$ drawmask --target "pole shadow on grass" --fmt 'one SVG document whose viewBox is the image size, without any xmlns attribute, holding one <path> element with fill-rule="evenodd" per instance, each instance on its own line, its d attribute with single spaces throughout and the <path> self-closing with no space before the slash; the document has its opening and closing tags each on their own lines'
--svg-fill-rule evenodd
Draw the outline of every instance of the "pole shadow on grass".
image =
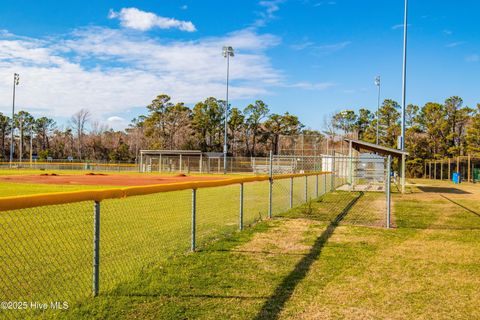
<svg viewBox="0 0 480 320">
<path fill-rule="evenodd" d="M 339 224 L 355 204 L 365 193 L 361 192 L 355 198 L 351 200 L 341 212 L 330 223 L 323 233 L 318 237 L 307 255 L 306 255 L 297 263 L 295 267 L 283 280 L 277 287 L 273 293 L 264 304 L 258 314 L 254 319 L 258 320 L 271 319 L 277 319 L 284 307 L 286 303 L 290 298 L 297 285 L 305 278 L 312 264 L 317 260 L 321 253 L 323 248 Z"/>
<path fill-rule="evenodd" d="M 462 208 L 469 212 L 474 214 L 480 217 L 480 214 L 477 212 L 457 202 L 443 195 L 441 195 L 441 197 Z"/>
</svg>

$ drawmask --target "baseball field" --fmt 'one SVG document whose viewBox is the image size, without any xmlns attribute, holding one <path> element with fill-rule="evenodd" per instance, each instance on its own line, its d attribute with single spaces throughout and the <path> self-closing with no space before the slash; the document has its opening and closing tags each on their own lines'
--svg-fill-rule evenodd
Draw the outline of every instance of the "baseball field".
<svg viewBox="0 0 480 320">
<path fill-rule="evenodd" d="M 100 275 L 98 296 L 92 297 L 92 253 L 94 249 L 94 202 L 86 201 L 0 212 L 2 239 L 1 244 L 0 281 L 6 298 L 28 302 L 34 295 L 39 302 L 68 302 L 68 310 L 1 310 L 14 318 L 182 319 L 238 318 L 263 319 L 299 318 L 304 319 L 412 318 L 435 319 L 461 319 L 467 316 L 480 316 L 476 302 L 479 298 L 480 268 L 478 237 L 480 233 L 480 186 L 472 184 L 453 185 L 447 182 L 424 180 L 411 180 L 406 194 L 393 193 L 393 229 L 382 228 L 384 193 L 331 191 L 331 178 L 326 175 L 274 180 L 272 194 L 273 219 L 268 219 L 269 203 L 269 181 L 243 183 L 243 231 L 239 232 L 240 185 L 236 184 L 197 189 L 196 194 L 196 252 L 190 252 L 192 241 L 192 189 L 101 200 L 100 205 Z M 216 181 L 235 178 L 239 176 L 189 176 L 123 173 L 111 173 L 7 171 L 0 175 L 0 192 L 3 197 L 64 192 L 125 189 L 131 186 Z M 290 201 L 291 181 L 293 181 L 292 205 Z"/>
</svg>

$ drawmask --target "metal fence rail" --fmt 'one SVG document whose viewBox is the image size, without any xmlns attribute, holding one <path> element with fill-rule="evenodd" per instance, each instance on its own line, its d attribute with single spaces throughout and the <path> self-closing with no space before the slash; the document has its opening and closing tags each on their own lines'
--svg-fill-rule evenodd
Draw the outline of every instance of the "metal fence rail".
<svg viewBox="0 0 480 320">
<path fill-rule="evenodd" d="M 260 220 L 269 218 L 335 189 L 340 184 L 331 185 L 334 175 L 326 171 L 308 174 L 261 176 L 214 181 L 181 183 L 177 184 L 102 190 L 95 190 L 4 198 L 0 198 L 0 283 L 3 301 L 67 301 L 72 304 L 92 295 L 107 294 L 120 283 L 136 276 L 145 268 L 160 264 L 174 255 L 196 250 L 219 238 L 246 227 Z"/>
<path fill-rule="evenodd" d="M 321 164 L 330 171 L 304 174 L 275 174 L 275 165 L 270 165 L 270 175 L 254 176 L 214 181 L 190 182 L 162 185 L 94 190 L 0 198 L 0 284 L 3 301 L 66 301 L 73 304 L 93 295 L 112 293 L 121 282 L 131 280 L 146 268 L 160 265 L 172 256 L 199 249 L 220 238 L 247 227 L 260 220 L 278 216 L 292 208 L 316 202 L 320 213 L 317 217 L 320 221 L 323 214 L 326 221 L 335 216 L 342 207 L 354 199 L 355 203 L 341 223 L 388 227 L 395 224 L 390 222 L 390 158 L 364 158 L 334 157 Z M 15 313 L 21 317 L 26 314 Z"/>
</svg>

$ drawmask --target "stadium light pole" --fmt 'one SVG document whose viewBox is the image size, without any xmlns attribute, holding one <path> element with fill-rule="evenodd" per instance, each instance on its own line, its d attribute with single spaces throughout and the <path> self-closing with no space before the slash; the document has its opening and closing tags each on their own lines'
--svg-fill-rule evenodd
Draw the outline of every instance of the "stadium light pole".
<svg viewBox="0 0 480 320">
<path fill-rule="evenodd" d="M 406 104 L 406 88 L 407 66 L 407 49 L 408 15 L 408 0 L 405 0 L 404 13 L 404 28 L 403 51 L 403 59 L 402 82 L 402 97 L 401 130 L 401 134 L 400 149 L 405 152 L 405 126 Z M 405 156 L 403 153 L 402 157 L 401 172 L 401 192 L 405 194 L 405 185 L 406 165 Z"/>
<path fill-rule="evenodd" d="M 14 141 L 14 126 L 15 104 L 15 100 L 16 86 L 18 86 L 19 82 L 19 74 L 15 73 L 14 72 L 13 90 L 13 94 L 12 113 L 12 117 L 11 136 L 10 155 L 10 167 L 12 166 L 13 162 Z"/>
<path fill-rule="evenodd" d="M 226 86 L 226 98 L 224 126 L 224 146 L 223 150 L 224 158 L 224 174 L 228 173 L 227 172 L 227 153 L 228 149 L 227 140 L 227 126 L 229 102 L 229 65 L 230 57 L 234 57 L 234 51 L 233 47 L 229 46 L 224 46 L 223 49 L 223 56 L 227 59 L 227 63 Z"/>
<path fill-rule="evenodd" d="M 401 123 L 401 139 L 399 148 L 403 151 L 405 150 L 405 127 L 406 93 L 406 87 L 407 65 L 407 43 L 408 21 L 408 0 L 405 0 L 404 15 L 404 28 L 403 51 L 403 58 L 402 81 L 402 107 L 401 118 L 402 116 Z"/>
<path fill-rule="evenodd" d="M 381 84 L 381 77 L 379 76 L 378 75 L 375 79 L 375 84 L 378 88 L 378 92 L 377 107 L 377 119 L 376 128 L 376 143 L 378 146 L 379 142 L 379 116 L 380 102 Z"/>
</svg>

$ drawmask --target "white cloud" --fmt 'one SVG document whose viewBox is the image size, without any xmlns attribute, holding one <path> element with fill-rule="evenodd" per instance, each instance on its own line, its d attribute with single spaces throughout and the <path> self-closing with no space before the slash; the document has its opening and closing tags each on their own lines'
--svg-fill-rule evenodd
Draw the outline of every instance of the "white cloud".
<svg viewBox="0 0 480 320">
<path fill-rule="evenodd" d="M 446 45 L 446 47 L 451 48 L 459 46 L 465 44 L 465 42 L 463 41 L 459 41 L 461 42 L 453 42 Z"/>
<path fill-rule="evenodd" d="M 290 49 L 291 47 L 293 50 L 300 51 L 313 46 L 316 44 L 313 42 L 308 40 L 304 40 L 304 41 L 294 44 L 290 45 Z"/>
<path fill-rule="evenodd" d="M 108 118 L 106 122 L 107 127 L 116 130 L 122 130 L 128 126 L 130 122 L 130 121 L 118 116 L 112 116 Z"/>
<path fill-rule="evenodd" d="M 476 54 L 472 54 L 465 57 L 465 61 L 468 62 L 479 62 L 480 60 L 480 55 Z"/>
<path fill-rule="evenodd" d="M 338 51 L 342 50 L 349 46 L 351 43 L 351 41 L 344 41 L 344 42 L 329 44 L 317 46 L 314 47 L 314 53 L 320 55 L 331 54 Z"/>
<path fill-rule="evenodd" d="M 325 90 L 331 88 L 335 86 L 335 84 L 327 82 L 316 83 L 306 82 L 299 82 L 290 85 L 287 87 L 298 88 L 308 90 L 316 90 L 320 91 Z"/>
<path fill-rule="evenodd" d="M 150 12 L 142 11 L 136 8 L 123 8 L 118 12 L 111 9 L 108 16 L 111 19 L 119 19 L 122 26 L 128 28 L 142 31 L 146 31 L 154 28 L 167 29 L 172 29 L 170 28 L 178 29 L 182 31 L 192 32 L 196 31 L 196 28 L 192 22 L 188 21 L 183 21 L 172 18 L 162 17 Z"/>
<path fill-rule="evenodd" d="M 231 99 L 258 98 L 270 92 L 271 88 L 281 86 L 286 82 L 283 73 L 272 67 L 265 50 L 280 44 L 280 39 L 270 34 L 259 34 L 251 30 L 242 30 L 219 37 L 209 37 L 191 41 L 170 41 L 132 34 L 125 30 L 92 27 L 80 29 L 62 37 L 43 39 L 31 39 L 12 36 L 0 37 L 0 97 L 11 97 L 11 76 L 15 72 L 20 73 L 21 82 L 17 92 L 17 109 L 26 109 L 34 114 L 55 117 L 68 117 L 81 108 L 89 108 L 97 119 L 106 119 L 113 115 L 119 116 L 129 113 L 132 108 L 146 106 L 157 94 L 166 93 L 178 102 L 195 103 L 210 96 L 223 97 L 225 89 L 225 60 L 221 54 L 221 49 L 224 44 L 232 45 L 237 53 L 231 62 Z M 0 112 L 8 112 L 11 108 L 10 99 L 0 99 Z"/>
<path fill-rule="evenodd" d="M 260 6 L 264 8 L 264 11 L 258 12 L 257 13 L 260 17 L 260 19 L 257 19 L 254 23 L 254 27 L 258 27 L 265 26 L 267 22 L 268 22 L 276 18 L 275 13 L 280 10 L 280 9 L 279 5 L 287 0 L 263 0 L 258 3 L 259 5 Z"/>
<path fill-rule="evenodd" d="M 334 1 L 321 1 L 316 3 L 312 6 L 317 7 L 327 5 L 334 5 L 337 3 Z"/>
<path fill-rule="evenodd" d="M 404 28 L 404 24 L 398 24 L 391 27 L 392 30 L 402 29 Z M 412 24 L 407 24 L 407 27 L 410 27 L 411 25 Z"/>
</svg>

